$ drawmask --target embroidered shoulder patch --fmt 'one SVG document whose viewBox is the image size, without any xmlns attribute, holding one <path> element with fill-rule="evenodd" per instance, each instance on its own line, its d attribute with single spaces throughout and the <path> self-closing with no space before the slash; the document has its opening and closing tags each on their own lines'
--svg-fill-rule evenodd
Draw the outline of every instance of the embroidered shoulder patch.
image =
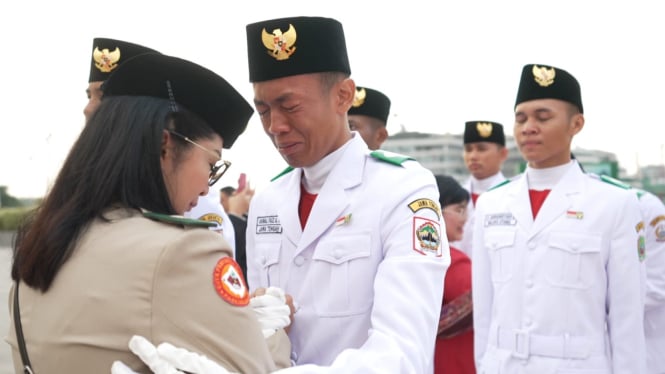
<svg viewBox="0 0 665 374">
<path fill-rule="evenodd" d="M 665 242 L 665 224 L 662 223 L 655 227 L 654 231 L 656 239 L 656 241 L 661 242 Z"/>
<path fill-rule="evenodd" d="M 216 291 L 220 297 L 229 303 L 236 306 L 245 306 L 249 304 L 249 292 L 242 275 L 242 272 L 238 264 L 231 257 L 223 257 L 216 264 L 213 271 L 213 284 Z"/>
<path fill-rule="evenodd" d="M 434 211 L 437 215 L 437 217 L 441 218 L 441 213 L 439 203 L 427 198 L 421 198 L 423 199 L 418 199 L 408 204 L 408 206 L 414 213 L 422 209 L 430 209 Z"/>
<path fill-rule="evenodd" d="M 441 246 L 440 227 L 438 222 L 425 218 L 415 216 L 417 217 L 413 217 L 413 250 L 425 256 L 431 256 L 440 257 L 442 254 Z"/>
<path fill-rule="evenodd" d="M 187 226 L 206 227 L 213 227 L 217 225 L 215 222 L 205 221 L 197 219 L 187 218 L 182 216 L 161 214 L 147 211 L 142 211 L 143 216 L 154 220 L 171 224 L 178 225 Z"/>
<path fill-rule="evenodd" d="M 374 158 L 397 166 L 401 166 L 405 161 L 410 160 L 416 160 L 408 156 L 403 155 L 383 150 L 377 150 L 370 153 L 370 156 Z"/>
<path fill-rule="evenodd" d="M 283 170 L 277 175 L 270 180 L 272 182 L 278 179 L 284 175 L 294 170 L 294 168 L 290 166 L 289 166 Z"/>
<path fill-rule="evenodd" d="M 220 226 L 223 224 L 223 218 L 219 215 L 215 213 L 207 213 L 197 219 L 204 221 L 211 222 L 215 223 Z"/>
<path fill-rule="evenodd" d="M 654 218 L 654 219 L 650 221 L 650 225 L 654 227 L 655 227 L 655 225 L 662 221 L 665 221 L 665 215 L 660 215 Z"/>
</svg>

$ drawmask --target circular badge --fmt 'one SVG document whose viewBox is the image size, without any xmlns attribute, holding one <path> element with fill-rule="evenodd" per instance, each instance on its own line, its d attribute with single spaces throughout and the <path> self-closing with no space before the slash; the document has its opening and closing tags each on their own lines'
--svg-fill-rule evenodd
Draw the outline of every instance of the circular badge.
<svg viewBox="0 0 665 374">
<path fill-rule="evenodd" d="M 213 284 L 216 291 L 223 299 L 233 305 L 240 306 L 248 305 L 250 300 L 248 289 L 243 278 L 241 270 L 238 264 L 231 257 L 223 257 L 216 264 L 213 271 Z"/>
</svg>

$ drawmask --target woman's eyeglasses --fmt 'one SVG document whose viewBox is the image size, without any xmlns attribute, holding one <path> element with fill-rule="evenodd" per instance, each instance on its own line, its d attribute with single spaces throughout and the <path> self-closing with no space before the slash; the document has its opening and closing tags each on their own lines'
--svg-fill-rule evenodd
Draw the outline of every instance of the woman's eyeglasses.
<svg viewBox="0 0 665 374">
<path fill-rule="evenodd" d="M 211 167 L 209 179 L 208 184 L 212 186 L 221 178 L 231 165 L 231 161 L 222 160 L 220 159 L 216 164 Z M 196 146 L 205 151 L 214 154 L 217 158 L 218 153 L 206 148 L 187 137 L 177 132 L 172 130 L 167 130 L 172 134 Z"/>
</svg>

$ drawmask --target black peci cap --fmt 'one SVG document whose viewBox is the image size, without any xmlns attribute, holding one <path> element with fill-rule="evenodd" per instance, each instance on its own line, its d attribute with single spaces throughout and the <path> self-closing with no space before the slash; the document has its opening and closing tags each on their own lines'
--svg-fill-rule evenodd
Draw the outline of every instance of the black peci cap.
<svg viewBox="0 0 665 374">
<path fill-rule="evenodd" d="M 364 87 L 357 87 L 352 105 L 348 112 L 351 115 L 364 115 L 376 118 L 382 121 L 386 124 L 389 116 L 391 102 L 387 96 L 379 91 Z"/>
<path fill-rule="evenodd" d="M 463 139 L 464 144 L 480 142 L 491 142 L 496 143 L 502 146 L 505 146 L 505 138 L 503 126 L 499 123 L 490 121 L 469 121 L 465 123 L 465 129 Z"/>
<path fill-rule="evenodd" d="M 565 70 L 545 65 L 529 64 L 523 67 L 515 105 L 516 106 L 523 102 L 538 99 L 556 99 L 572 103 L 583 113 L 583 109 L 580 86 L 576 78 Z"/>
<path fill-rule="evenodd" d="M 318 17 L 294 17 L 277 19 L 253 23 L 246 26 L 249 73 L 249 82 L 258 82 L 296 75 L 321 72 L 342 72 L 350 75 L 350 68 L 342 24 L 334 19 Z"/>
<path fill-rule="evenodd" d="M 147 53 L 159 53 L 151 48 L 128 42 L 114 39 L 104 38 L 94 38 L 93 45 L 90 71 L 88 83 L 93 82 L 105 81 L 116 68 L 125 61 L 140 54 Z"/>
<path fill-rule="evenodd" d="M 148 96 L 174 100 L 177 104 L 198 115 L 210 125 L 224 140 L 224 148 L 230 148 L 240 134 L 244 131 L 253 112 L 252 106 L 225 80 L 220 76 L 206 68 L 189 61 L 166 55 L 152 53 L 140 55 L 128 60 L 115 70 L 102 86 L 104 97 L 125 95 Z"/>
</svg>

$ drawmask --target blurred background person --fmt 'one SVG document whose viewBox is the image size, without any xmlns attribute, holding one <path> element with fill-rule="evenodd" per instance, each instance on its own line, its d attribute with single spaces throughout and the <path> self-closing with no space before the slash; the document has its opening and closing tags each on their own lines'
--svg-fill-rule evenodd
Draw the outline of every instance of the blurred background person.
<svg viewBox="0 0 665 374">
<path fill-rule="evenodd" d="M 101 101 L 102 97 L 102 92 L 101 85 L 121 64 L 135 56 L 145 53 L 159 53 L 150 48 L 137 44 L 125 41 L 115 39 L 98 37 L 93 39 L 93 47 L 91 53 L 91 61 L 88 86 L 86 90 L 86 94 L 88 98 L 87 104 L 84 108 L 84 114 L 87 123 L 95 112 Z"/>
<path fill-rule="evenodd" d="M 443 300 L 436 340 L 434 363 L 434 374 L 475 374 L 475 367 L 473 351 L 473 312 L 471 282 L 471 260 L 465 253 L 450 245 L 450 251 L 451 263 L 445 275 Z M 469 193 L 454 178 L 444 175 L 435 175 L 440 195 L 439 199 L 444 217 L 446 235 L 450 242 L 459 241 L 464 233 L 464 225 L 467 220 Z"/>
<path fill-rule="evenodd" d="M 348 112 L 348 116 L 349 126 L 352 131 L 357 131 L 365 142 L 370 150 L 377 150 L 388 137 L 388 133 L 386 128 L 391 104 L 390 99 L 383 93 L 377 90 L 365 87 L 357 86 L 353 102 L 351 107 Z"/>
<path fill-rule="evenodd" d="M 489 121 L 467 121 L 463 136 L 464 147 L 463 154 L 465 165 L 470 174 L 469 178 L 463 183 L 463 187 L 469 192 L 471 198 L 467 206 L 468 218 L 464 230 L 464 236 L 452 245 L 472 257 L 472 250 L 475 203 L 479 195 L 496 185 L 506 180 L 501 170 L 502 166 L 508 155 L 508 150 L 505 146 L 505 136 L 503 127 L 500 123 Z"/>
</svg>

